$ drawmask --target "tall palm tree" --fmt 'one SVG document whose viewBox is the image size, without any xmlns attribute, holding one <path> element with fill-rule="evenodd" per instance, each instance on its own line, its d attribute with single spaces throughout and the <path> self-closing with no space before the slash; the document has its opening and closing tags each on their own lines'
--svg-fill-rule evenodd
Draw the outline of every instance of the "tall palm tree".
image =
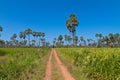
<svg viewBox="0 0 120 80">
<path fill-rule="evenodd" d="M 28 35 L 28 39 L 29 45 L 30 47 L 30 34 L 32 34 L 32 30 L 29 28 L 28 27 L 25 31 L 26 35 Z"/>
<path fill-rule="evenodd" d="M 4 31 L 3 30 L 2 26 L 0 26 L 0 32 Z M 1 38 L 1 33 L 0 36 Z"/>
<path fill-rule="evenodd" d="M 72 33 L 73 39 L 73 46 L 74 44 L 74 38 L 76 30 L 76 25 L 77 27 L 79 23 L 75 14 L 71 14 L 69 17 L 69 18 L 66 22 L 67 29 Z"/>
</svg>

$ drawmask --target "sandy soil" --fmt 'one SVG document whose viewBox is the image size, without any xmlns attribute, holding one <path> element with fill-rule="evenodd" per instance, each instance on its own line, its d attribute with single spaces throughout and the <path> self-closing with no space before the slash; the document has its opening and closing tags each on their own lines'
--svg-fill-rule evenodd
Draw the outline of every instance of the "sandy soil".
<svg viewBox="0 0 120 80">
<path fill-rule="evenodd" d="M 64 67 L 64 65 L 60 60 L 57 53 L 56 53 L 55 49 L 52 49 L 47 63 L 45 76 L 44 80 L 51 80 L 52 78 L 52 66 L 51 68 L 52 64 L 51 59 L 54 58 L 55 58 L 56 62 L 56 64 L 58 68 L 59 69 L 62 76 L 64 80 L 75 80 L 69 72 L 66 67 L 65 65 Z M 53 56 L 52 57 L 52 55 L 53 55 Z"/>
</svg>

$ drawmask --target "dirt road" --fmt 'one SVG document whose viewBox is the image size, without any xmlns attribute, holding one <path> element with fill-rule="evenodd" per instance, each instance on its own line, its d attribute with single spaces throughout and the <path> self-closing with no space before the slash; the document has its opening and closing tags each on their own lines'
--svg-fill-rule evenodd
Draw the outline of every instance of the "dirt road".
<svg viewBox="0 0 120 80">
<path fill-rule="evenodd" d="M 62 80 L 75 80 L 72 76 L 64 65 L 60 60 L 57 53 L 56 53 L 55 49 L 51 49 L 51 52 L 47 63 L 45 76 L 44 80 L 51 80 L 55 78 L 51 78 L 55 76 L 51 74 L 55 71 L 52 71 L 55 69 L 52 69 L 52 66 L 55 66 L 53 65 L 52 64 L 53 59 L 52 61 L 53 57 L 55 61 L 56 59 L 56 63 L 58 71 L 60 71 L 59 75 L 60 73 L 62 78 L 62 79 L 60 77 L 60 75 L 57 80 L 61 80 L 60 79 Z"/>
</svg>

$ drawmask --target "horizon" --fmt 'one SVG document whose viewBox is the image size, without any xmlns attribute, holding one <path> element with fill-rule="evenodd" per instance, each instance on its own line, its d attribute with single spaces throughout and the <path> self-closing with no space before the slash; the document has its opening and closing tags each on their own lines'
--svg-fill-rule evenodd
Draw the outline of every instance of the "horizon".
<svg viewBox="0 0 120 80">
<path fill-rule="evenodd" d="M 58 0 L 60 1 L 52 0 L 43 0 L 45 1 L 34 0 L 28 1 L 30 0 L 20 0 L 16 1 L 14 0 L 8 1 L 10 0 L 3 0 L 5 1 L 0 1 L 1 5 L 0 6 L 0 24 L 3 28 L 3 32 L 1 34 L 1 39 L 8 40 L 9 40 L 13 33 L 15 33 L 19 36 L 19 32 L 23 31 L 28 28 L 30 28 L 34 31 L 44 32 L 45 33 L 45 37 L 47 40 L 48 41 L 52 42 L 53 38 L 57 37 L 61 34 L 62 35 L 66 35 L 64 34 L 70 35 L 70 34 L 65 24 L 67 19 L 68 19 L 70 14 L 74 13 L 76 15 L 79 22 L 78 28 L 77 26 L 76 28 L 76 35 L 80 37 L 81 36 L 83 36 L 86 40 L 87 38 L 91 38 L 95 39 L 95 35 L 96 33 L 100 33 L 104 35 L 104 36 L 109 34 L 110 33 L 120 33 L 120 4 L 119 6 L 120 2 L 119 0 L 105 0 L 98 1 L 94 0 L 88 1 L 90 0 L 80 1 L 81 0 L 77 1 L 69 0 L 71 1 Z"/>
</svg>

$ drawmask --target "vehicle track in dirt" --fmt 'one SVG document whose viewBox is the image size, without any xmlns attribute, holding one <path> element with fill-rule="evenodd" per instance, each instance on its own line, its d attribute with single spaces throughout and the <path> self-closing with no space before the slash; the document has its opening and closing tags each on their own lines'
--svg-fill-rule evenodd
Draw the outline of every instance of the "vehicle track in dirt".
<svg viewBox="0 0 120 80">
<path fill-rule="evenodd" d="M 61 79 L 66 80 L 76 80 L 74 78 L 67 69 L 65 65 L 64 67 L 64 65 L 59 58 L 57 52 L 56 53 L 55 49 L 51 49 L 51 51 L 47 64 L 46 69 L 45 76 L 44 80 L 51 80 L 55 78 L 51 78 L 55 76 L 53 75 L 52 74 L 53 70 L 52 72 L 53 68 L 52 70 L 52 60 L 53 62 L 52 58 L 55 58 L 53 59 L 57 61 L 55 61 L 57 66 L 58 71 L 61 71 L 59 73 L 63 78 Z M 53 66 L 55 66 L 54 64 Z M 59 77 L 58 76 L 58 78 L 59 78 Z"/>
</svg>

